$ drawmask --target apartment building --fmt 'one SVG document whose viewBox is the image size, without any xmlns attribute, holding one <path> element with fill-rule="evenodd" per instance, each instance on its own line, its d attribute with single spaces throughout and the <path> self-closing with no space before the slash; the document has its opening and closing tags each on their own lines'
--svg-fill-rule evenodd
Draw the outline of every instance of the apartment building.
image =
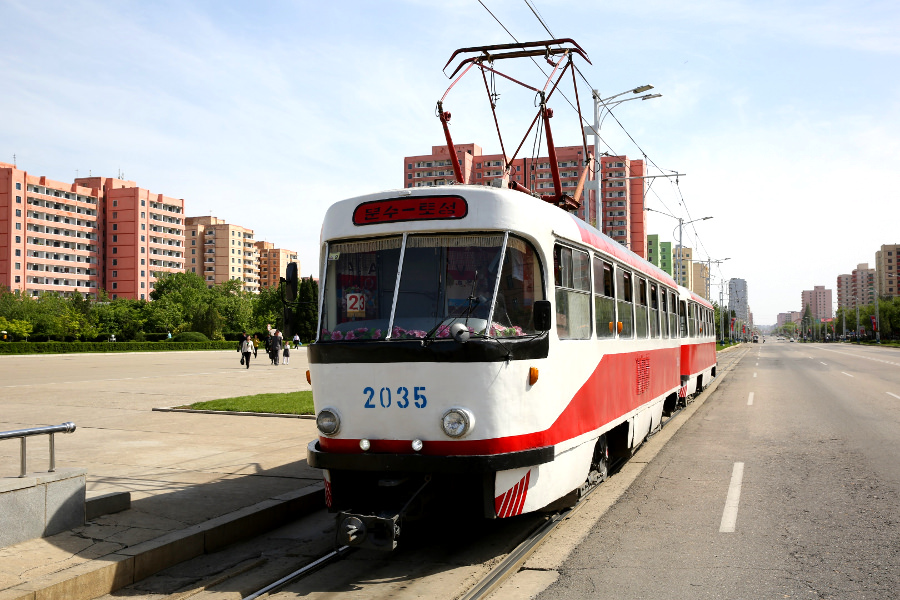
<svg viewBox="0 0 900 600">
<path fill-rule="evenodd" d="M 646 237 L 644 217 L 644 164 L 642 160 L 631 160 L 624 156 L 602 157 L 600 161 L 600 203 L 594 190 L 585 189 L 581 205 L 576 212 L 578 217 L 595 226 L 607 235 L 642 257 L 646 256 Z M 505 157 L 500 154 L 485 155 L 478 144 L 458 144 L 453 147 L 458 159 L 464 184 L 481 185 L 508 185 L 511 180 L 519 183 L 538 195 L 556 194 L 549 157 L 519 158 L 512 161 L 507 175 Z M 450 185 L 456 182 L 451 155 L 446 146 L 433 146 L 430 154 L 404 157 L 404 184 L 406 188 Z M 561 191 L 574 194 L 585 163 L 582 146 L 563 146 L 556 149 Z M 594 181 L 595 175 L 592 169 L 585 181 Z"/>
<path fill-rule="evenodd" d="M 51 180 L 43 176 L 33 176 L 11 164 L 0 162 L 0 284 L 20 293 L 34 296 L 51 291 L 66 295 L 79 294 L 95 297 L 103 285 L 103 255 L 100 241 L 103 227 L 103 199 L 99 190 L 73 183 L 67 183 Z"/>
<path fill-rule="evenodd" d="M 837 276 L 837 282 L 836 280 L 838 307 L 841 308 L 847 308 L 855 306 L 851 289 L 852 277 L 850 274 L 842 274 Z"/>
<path fill-rule="evenodd" d="M 691 290 L 702 297 L 708 299 L 710 294 L 710 279 L 709 268 L 707 264 L 703 262 L 691 262 L 692 282 Z"/>
<path fill-rule="evenodd" d="M 200 275 L 209 287 L 231 280 L 242 281 L 241 290 L 258 293 L 260 286 L 258 252 L 255 243 L 253 230 L 232 224 L 213 216 L 200 217 L 186 217 L 185 222 L 186 237 L 189 241 L 187 246 L 190 250 L 188 267 L 192 273 Z"/>
<path fill-rule="evenodd" d="M 811 314 L 816 323 L 833 317 L 832 304 L 832 290 L 823 288 L 825 286 L 814 286 L 813 290 L 801 291 L 801 301 L 800 312 L 805 313 L 806 306 L 810 307 Z"/>
<path fill-rule="evenodd" d="M 802 313 L 798 311 L 788 311 L 790 312 L 780 313 L 777 316 L 777 320 L 776 327 L 781 327 L 790 322 L 795 323 L 799 323 L 802 318 Z"/>
<path fill-rule="evenodd" d="M 881 249 L 876 252 L 875 268 L 876 276 L 876 290 L 879 297 L 888 297 L 892 298 L 900 296 L 900 281 L 897 280 L 900 275 L 898 259 L 900 256 L 900 244 L 881 245 Z"/>
<path fill-rule="evenodd" d="M 735 312 L 735 317 L 745 323 L 752 323 L 749 305 L 747 281 L 741 279 L 735 278 L 729 280 L 729 292 L 728 309 Z"/>
<path fill-rule="evenodd" d="M 694 281 L 694 271 L 692 267 L 693 261 L 693 252 L 692 248 L 684 247 L 679 248 L 676 244 L 675 251 L 675 255 L 673 259 L 673 276 L 678 284 L 689 289 L 693 289 Z"/>
<path fill-rule="evenodd" d="M 274 243 L 263 241 L 256 241 L 255 245 L 258 255 L 258 260 L 259 282 L 261 288 L 277 287 L 281 278 L 285 276 L 287 265 L 292 262 L 298 262 L 298 255 L 296 251 L 275 247 Z"/>
<path fill-rule="evenodd" d="M 650 262 L 670 275 L 673 275 L 673 247 L 672 242 L 659 242 L 659 234 L 652 234 L 647 236 L 647 250 L 646 259 Z"/>
<path fill-rule="evenodd" d="M 856 298 L 860 305 L 874 304 L 876 295 L 875 285 L 876 275 L 875 269 L 870 269 L 868 263 L 861 263 L 851 272 L 850 291 L 852 298 Z"/>
</svg>

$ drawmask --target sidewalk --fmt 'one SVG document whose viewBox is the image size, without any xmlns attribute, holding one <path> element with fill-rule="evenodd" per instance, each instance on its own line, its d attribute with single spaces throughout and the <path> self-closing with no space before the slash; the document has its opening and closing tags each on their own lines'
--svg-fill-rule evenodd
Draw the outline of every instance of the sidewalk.
<svg viewBox="0 0 900 600">
<path fill-rule="evenodd" d="M 301 513 L 324 505 L 320 471 L 306 467 L 306 444 L 316 437 L 314 420 L 308 419 L 158 412 L 151 409 L 238 395 L 308 389 L 306 352 L 296 351 L 289 365 L 271 366 L 263 359 L 253 362 L 249 370 L 240 366 L 237 352 L 147 353 L 92 355 L 0 356 L 0 431 L 73 421 L 77 427 L 75 433 L 56 436 L 56 468 L 87 468 L 87 498 L 114 492 L 130 492 L 130 509 L 100 516 L 71 531 L 0 549 L 0 600 L 50 598 L 95 598 L 188 558 L 213 551 L 243 537 L 286 522 Z M 48 469 L 47 438 L 35 437 L 28 440 L 28 474 Z M 18 476 L 19 443 L 0 443 L 0 479 Z"/>
</svg>

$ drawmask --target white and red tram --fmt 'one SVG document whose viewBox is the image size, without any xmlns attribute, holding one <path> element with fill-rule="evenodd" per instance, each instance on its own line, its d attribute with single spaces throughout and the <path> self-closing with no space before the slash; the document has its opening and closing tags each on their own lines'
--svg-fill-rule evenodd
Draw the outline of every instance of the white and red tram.
<svg viewBox="0 0 900 600">
<path fill-rule="evenodd" d="M 471 507 L 486 518 L 510 517 L 572 500 L 583 488 L 604 479 L 610 456 L 628 456 L 684 397 L 698 392 L 716 373 L 713 309 L 707 301 L 676 284 L 672 277 L 566 211 L 534 197 L 506 189 L 459 185 L 384 192 L 338 202 L 329 209 L 323 225 L 319 336 L 308 349 L 319 436 L 308 448 L 309 465 L 324 470 L 327 503 L 338 515 L 339 536 L 345 543 L 393 549 L 402 519 L 450 500 L 455 512 Z"/>
</svg>

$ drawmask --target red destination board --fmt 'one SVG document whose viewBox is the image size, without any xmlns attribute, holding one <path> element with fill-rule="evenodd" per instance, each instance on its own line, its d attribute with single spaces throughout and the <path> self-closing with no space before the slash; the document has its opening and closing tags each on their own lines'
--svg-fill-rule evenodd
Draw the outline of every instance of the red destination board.
<svg viewBox="0 0 900 600">
<path fill-rule="evenodd" d="M 436 220 L 461 219 L 467 215 L 468 207 L 464 198 L 457 196 L 437 196 L 381 200 L 363 203 L 356 207 L 353 214 L 353 224 L 359 225 L 420 220 Z"/>
</svg>

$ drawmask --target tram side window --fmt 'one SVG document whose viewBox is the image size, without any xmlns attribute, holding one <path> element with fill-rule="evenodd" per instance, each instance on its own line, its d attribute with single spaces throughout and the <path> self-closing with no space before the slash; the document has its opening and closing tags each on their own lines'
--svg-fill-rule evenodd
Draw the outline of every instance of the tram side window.
<svg viewBox="0 0 900 600">
<path fill-rule="evenodd" d="M 660 290 L 660 318 L 661 316 L 660 325 L 661 337 L 666 338 L 668 337 L 668 293 L 664 288 Z"/>
<path fill-rule="evenodd" d="M 668 292 L 669 302 L 669 311 L 668 315 L 670 338 L 679 338 L 678 327 L 678 318 L 677 314 L 678 304 L 674 292 Z"/>
<path fill-rule="evenodd" d="M 658 287 L 656 283 L 650 282 L 650 296 L 649 300 L 650 310 L 650 334 L 651 338 L 660 338 L 659 321 L 659 308 Z"/>
<path fill-rule="evenodd" d="M 647 289 L 647 280 L 639 276 L 636 280 L 636 286 L 637 296 L 635 302 L 635 316 L 636 314 L 635 327 L 636 337 L 641 338 L 648 338 L 648 324 L 649 318 L 648 314 Z"/>
<path fill-rule="evenodd" d="M 696 337 L 697 333 L 696 312 L 696 305 L 692 303 L 688 303 L 688 333 L 689 337 Z"/>
<path fill-rule="evenodd" d="M 544 300 L 544 289 L 540 262 L 532 245 L 524 240 L 510 236 L 508 240 L 504 263 L 500 276 L 498 291 L 495 303 L 490 333 L 491 337 L 513 337 L 537 333 L 534 327 L 533 318 L 534 300 Z"/>
<path fill-rule="evenodd" d="M 597 338 L 613 338 L 616 334 L 617 326 L 613 271 L 612 264 L 601 260 L 597 256 L 593 257 L 594 280 L 595 284 L 594 295 L 595 325 Z"/>
<path fill-rule="evenodd" d="M 319 339 L 326 341 L 333 340 L 382 339 L 386 336 L 396 282 L 402 238 L 397 237 L 370 241 L 329 244 L 326 258 L 325 281 L 322 310 L 322 328 Z"/>
<path fill-rule="evenodd" d="M 680 337 L 684 338 L 688 336 L 688 326 L 687 307 L 687 303 L 683 301 L 678 301 L 679 311 Z"/>
<path fill-rule="evenodd" d="M 590 293 L 590 259 L 588 253 L 557 245 L 554 248 L 554 270 L 556 290 L 556 303 L 557 333 L 561 339 L 589 339 L 591 334 Z"/>
<path fill-rule="evenodd" d="M 632 273 L 621 269 L 617 269 L 616 276 L 617 305 L 619 321 L 622 326 L 619 336 L 621 338 L 632 338 L 634 330 L 634 322 L 632 300 L 633 300 L 632 277 Z"/>
</svg>

